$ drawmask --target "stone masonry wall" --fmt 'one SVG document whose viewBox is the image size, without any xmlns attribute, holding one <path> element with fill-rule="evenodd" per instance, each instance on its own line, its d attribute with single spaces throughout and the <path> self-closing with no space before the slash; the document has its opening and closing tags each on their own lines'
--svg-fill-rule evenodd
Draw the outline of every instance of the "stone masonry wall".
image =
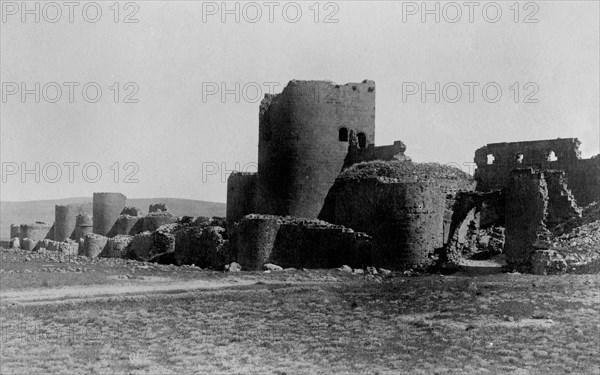
<svg viewBox="0 0 600 375">
<path fill-rule="evenodd" d="M 531 256 L 537 249 L 547 249 L 549 245 L 549 233 L 545 224 L 548 206 L 548 192 L 547 185 L 542 172 L 531 169 L 521 169 L 512 171 L 506 191 L 506 226 L 505 233 L 506 237 L 504 250 L 507 258 L 508 265 L 521 270 L 526 270 L 529 266 Z"/>
<path fill-rule="evenodd" d="M 511 171 L 518 168 L 532 167 L 541 170 L 563 170 L 569 187 L 580 206 L 584 206 L 594 201 L 600 201 L 600 157 L 596 156 L 590 159 L 581 159 L 579 149 L 580 141 L 575 138 L 565 138 L 565 139 L 489 144 L 475 151 L 475 162 L 477 166 L 475 177 L 478 183 L 477 190 L 482 191 L 489 191 L 505 187 L 509 180 Z"/>
<path fill-rule="evenodd" d="M 260 270 L 265 263 L 274 263 L 284 267 L 330 268 L 347 264 L 354 267 L 361 267 L 370 265 L 371 250 L 370 237 L 362 233 L 355 232 L 351 229 L 317 220 L 298 219 L 289 217 L 282 217 L 270 215 L 247 215 L 236 226 L 233 230 L 232 236 L 236 250 L 238 261 L 244 270 Z"/>
</svg>

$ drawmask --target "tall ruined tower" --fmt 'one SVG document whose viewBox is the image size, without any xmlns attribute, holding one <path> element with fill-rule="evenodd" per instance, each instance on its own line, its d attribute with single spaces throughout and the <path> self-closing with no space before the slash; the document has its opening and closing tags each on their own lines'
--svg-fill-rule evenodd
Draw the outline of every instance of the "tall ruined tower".
<svg viewBox="0 0 600 375">
<path fill-rule="evenodd" d="M 374 142 L 375 132 L 375 82 L 366 80 L 361 83 L 351 83 L 340 85 L 324 81 L 290 81 L 281 94 L 266 96 L 261 105 L 259 117 L 259 149 L 255 201 L 255 212 L 277 215 L 314 218 L 318 216 L 328 192 L 342 168 L 348 151 L 349 138 L 355 136 L 360 148 L 365 148 Z"/>
</svg>

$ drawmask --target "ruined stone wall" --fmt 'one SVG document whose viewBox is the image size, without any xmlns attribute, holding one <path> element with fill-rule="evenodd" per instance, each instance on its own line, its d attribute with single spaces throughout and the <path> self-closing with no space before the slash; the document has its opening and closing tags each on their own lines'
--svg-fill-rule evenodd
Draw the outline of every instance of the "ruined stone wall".
<svg viewBox="0 0 600 375">
<path fill-rule="evenodd" d="M 583 206 L 600 199 L 600 156 L 589 159 L 581 159 L 579 148 L 580 142 L 575 138 L 536 141 L 489 144 L 475 151 L 475 162 L 477 166 L 475 177 L 478 183 L 477 190 L 482 191 L 488 191 L 505 187 L 509 181 L 511 170 L 518 168 L 532 167 L 541 170 L 561 170 L 565 171 L 568 184 L 579 205 Z M 553 155 L 557 160 L 549 160 Z"/>
<path fill-rule="evenodd" d="M 340 128 L 364 135 L 364 147 L 373 142 L 375 135 L 375 82 L 366 80 L 361 83 L 352 83 L 340 85 L 322 81 L 291 81 L 279 95 L 267 95 L 261 104 L 259 116 L 259 145 L 256 211 L 260 213 L 312 218 L 317 217 L 322 207 L 326 196 L 343 166 L 349 144 L 347 140 L 340 140 Z"/>
<path fill-rule="evenodd" d="M 512 172 L 506 190 L 506 224 L 505 233 L 506 237 L 504 250 L 507 258 L 508 265 L 517 269 L 526 270 L 529 266 L 531 255 L 538 249 L 548 248 L 549 244 L 548 240 L 549 234 L 545 224 L 548 205 L 548 194 L 547 185 L 542 172 L 531 169 L 520 169 Z"/>
<path fill-rule="evenodd" d="M 89 203 L 85 203 L 81 204 L 55 205 L 54 240 L 59 242 L 68 239 L 74 239 L 76 235 L 76 217 L 80 214 L 92 214 L 92 205 Z"/>
<path fill-rule="evenodd" d="M 578 206 L 572 193 L 567 184 L 564 171 L 555 171 L 547 170 L 543 172 L 543 176 L 546 182 L 548 198 L 549 202 L 547 211 L 546 222 L 549 228 L 565 222 L 574 217 L 581 217 L 582 211 Z"/>
<path fill-rule="evenodd" d="M 255 212 L 254 204 L 256 193 L 256 183 L 257 177 L 256 173 L 247 173 L 237 172 L 232 174 L 228 177 L 227 184 L 227 203 L 226 214 L 227 220 L 234 222 L 239 220 L 246 215 Z"/>
<path fill-rule="evenodd" d="M 350 181 L 335 185 L 328 200 L 329 209 L 324 211 L 322 219 L 361 231 L 373 236 L 373 265 L 397 269 L 409 266 L 424 265 L 431 263 L 434 250 L 442 247 L 445 241 L 444 220 L 447 208 L 452 205 L 447 202 L 447 195 L 453 196 L 454 191 L 472 188 L 472 182 L 446 181 L 442 184 L 438 181 L 408 182 L 400 182 L 371 179 Z"/>
<path fill-rule="evenodd" d="M 237 258 L 243 269 L 248 270 L 260 270 L 265 263 L 273 263 L 285 267 L 331 268 L 347 264 L 354 267 L 363 267 L 371 264 L 371 249 L 370 238 L 363 233 L 355 232 L 351 229 L 317 220 L 310 220 L 268 215 L 248 215 L 238 223 L 232 234 L 232 240 L 236 248 Z"/>
<path fill-rule="evenodd" d="M 108 234 L 119 217 L 124 207 L 125 207 L 126 199 L 125 195 L 118 193 L 93 193 L 93 232 L 105 236 Z"/>
<path fill-rule="evenodd" d="M 369 144 L 366 148 L 350 147 L 344 163 L 344 168 L 348 167 L 354 164 L 367 161 L 380 160 L 385 161 L 396 160 L 405 161 L 411 159 L 404 154 L 407 146 L 401 141 L 395 141 L 393 145 L 377 146 L 373 144 Z"/>
</svg>

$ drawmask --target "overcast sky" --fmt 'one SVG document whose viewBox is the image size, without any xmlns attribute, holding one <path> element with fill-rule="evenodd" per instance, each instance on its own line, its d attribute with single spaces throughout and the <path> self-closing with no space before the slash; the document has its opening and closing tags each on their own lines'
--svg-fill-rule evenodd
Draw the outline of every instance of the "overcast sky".
<svg viewBox="0 0 600 375">
<path fill-rule="evenodd" d="M 439 23 L 435 22 L 436 13 L 427 15 L 423 23 L 421 2 L 364 1 L 317 3 L 311 2 L 236 3 L 227 3 L 232 13 L 223 13 L 221 2 L 155 1 L 120 2 L 118 15 L 112 2 L 78 3 L 69 21 L 69 8 L 59 3 L 61 13 L 46 3 L 27 2 L 33 13 L 22 13 L 21 2 L 3 2 L 1 30 L 1 158 L 3 165 L 2 200 L 17 201 L 92 195 L 93 191 L 119 191 L 132 198 L 171 197 L 225 202 L 227 169 L 256 170 L 259 102 L 256 90 L 280 92 L 289 80 L 330 80 L 341 84 L 369 79 L 376 81 L 376 145 L 386 145 L 402 139 L 414 161 L 454 162 L 468 171 L 476 148 L 494 142 L 579 137 L 584 158 L 600 153 L 599 1 L 550 1 L 520 2 L 517 10 L 512 2 L 480 3 L 472 9 L 462 3 L 429 2 L 429 9 L 439 6 Z M 439 82 L 440 102 L 431 94 L 409 93 L 422 85 L 433 92 Z M 23 175 L 22 167 L 33 168 L 40 162 L 39 184 L 33 174 Z M 221 84 L 233 93 L 239 82 L 239 103 L 231 92 L 221 99 Z M 32 92 L 22 97 L 22 88 L 35 91 L 35 82 L 39 83 L 40 103 Z M 38 3 L 40 23 L 34 22 Z M 457 98 L 456 88 L 461 87 L 463 97 Z M 57 178 L 55 166 L 60 166 L 62 175 Z M 62 96 L 58 99 L 56 87 L 62 87 Z M 71 104 L 69 86 L 74 91 Z M 97 86 L 103 93 L 96 98 Z"/>
</svg>

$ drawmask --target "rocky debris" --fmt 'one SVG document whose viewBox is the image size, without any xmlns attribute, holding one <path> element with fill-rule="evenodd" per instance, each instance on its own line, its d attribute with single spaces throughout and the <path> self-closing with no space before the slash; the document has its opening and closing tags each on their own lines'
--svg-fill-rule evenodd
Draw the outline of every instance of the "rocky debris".
<svg viewBox="0 0 600 375">
<path fill-rule="evenodd" d="M 366 272 L 369 274 L 373 275 L 377 275 L 379 273 L 375 267 L 370 266 L 366 268 Z"/>
<path fill-rule="evenodd" d="M 189 226 L 182 228 L 175 233 L 175 257 L 177 265 L 194 264 L 204 268 L 222 269 L 224 265 L 232 261 L 229 251 L 228 242 L 224 227 L 211 225 L 205 226 L 199 226 L 207 223 L 212 224 L 212 221 L 196 221 Z"/>
<path fill-rule="evenodd" d="M 568 265 L 568 272 L 584 273 L 592 273 L 600 271 L 600 220 L 596 220 L 582 225 L 573 229 L 569 232 L 553 238 L 550 248 L 562 256 Z"/>
<path fill-rule="evenodd" d="M 598 221 L 600 221 L 600 202 L 594 202 L 587 206 L 582 209 L 581 217 L 575 217 L 570 219 L 563 223 L 561 223 L 550 229 L 555 236 L 560 236 L 570 232 L 574 229 L 578 227 Z"/>
<path fill-rule="evenodd" d="M 196 221 L 196 218 L 192 216 L 183 216 L 179 218 L 178 218 L 176 222 L 177 224 L 184 225 L 188 225 L 194 222 L 195 219 Z"/>
<path fill-rule="evenodd" d="M 165 203 L 158 203 L 154 204 L 150 204 L 149 207 L 149 213 L 165 212 L 169 211 L 168 210 Z"/>
<path fill-rule="evenodd" d="M 364 274 L 364 270 L 359 268 L 353 270 L 353 274 Z"/>
<path fill-rule="evenodd" d="M 97 258 L 104 249 L 108 241 L 108 237 L 93 233 L 89 233 L 84 236 L 83 245 L 79 252 L 80 255 L 84 255 L 90 258 Z"/>
<path fill-rule="evenodd" d="M 225 265 L 225 270 L 229 272 L 240 272 L 242 269 L 241 265 L 239 263 L 233 262 L 232 263 Z"/>
<path fill-rule="evenodd" d="M 165 253 L 159 254 L 152 258 L 148 260 L 148 262 L 161 264 L 164 265 L 172 265 L 176 264 L 175 256 L 175 252 L 167 252 L 169 253 Z"/>
<path fill-rule="evenodd" d="M 190 225 L 193 226 L 203 228 L 211 225 L 212 223 L 212 218 L 204 216 L 199 216 L 195 218 L 194 219 Z"/>
<path fill-rule="evenodd" d="M 36 244 L 36 241 L 33 240 L 28 238 L 23 238 L 23 239 L 21 242 L 21 249 L 31 251 L 35 248 Z"/>
<path fill-rule="evenodd" d="M 552 274 L 561 274 L 565 273 L 568 269 L 567 263 L 563 257 L 557 251 L 551 250 L 537 250 L 532 254 L 531 263 L 531 270 L 533 274 L 543 275 Z"/>
<path fill-rule="evenodd" d="M 12 249 L 19 249 L 20 247 L 20 240 L 18 237 L 14 237 L 10 239 L 9 246 Z"/>
<path fill-rule="evenodd" d="M 68 255 L 77 255 L 79 251 L 79 244 L 77 241 L 69 240 L 68 239 L 62 242 L 46 239 L 38 241 L 33 251 L 39 251 L 44 249 L 48 251 L 53 251 Z"/>
<path fill-rule="evenodd" d="M 263 266 L 266 271 L 282 271 L 283 269 L 282 267 L 271 263 L 267 263 Z"/>
<path fill-rule="evenodd" d="M 471 180 L 472 176 L 453 166 L 445 165 L 437 163 L 417 163 L 402 161 L 370 161 L 356 164 L 342 171 L 338 177 L 341 180 L 361 180 L 373 178 L 382 179 L 386 180 L 391 179 L 397 181 L 417 181 L 447 179 L 448 180 Z"/>
<path fill-rule="evenodd" d="M 181 225 L 176 223 L 162 225 L 154 231 L 145 231 L 134 236 L 133 240 L 130 245 L 130 250 L 128 254 L 130 258 L 142 261 L 157 261 L 157 259 L 163 259 L 163 255 L 166 254 L 175 252 L 175 232 L 181 228 Z M 165 259 L 170 258 L 167 255 Z"/>
<path fill-rule="evenodd" d="M 137 217 L 142 216 L 142 212 L 139 208 L 131 206 L 127 206 L 123 208 L 120 215 L 139 216 Z"/>
<path fill-rule="evenodd" d="M 104 249 L 100 255 L 100 257 L 115 258 L 126 258 L 128 254 L 129 249 L 128 247 L 133 240 L 134 237 L 130 235 L 119 235 L 108 239 L 107 243 Z"/>
<path fill-rule="evenodd" d="M 378 269 L 378 270 L 380 274 L 385 275 L 389 275 L 393 272 L 392 271 L 387 269 L 381 268 Z"/>
<path fill-rule="evenodd" d="M 352 268 L 347 265 L 344 265 L 337 269 L 343 272 L 353 273 L 352 272 Z"/>
</svg>

